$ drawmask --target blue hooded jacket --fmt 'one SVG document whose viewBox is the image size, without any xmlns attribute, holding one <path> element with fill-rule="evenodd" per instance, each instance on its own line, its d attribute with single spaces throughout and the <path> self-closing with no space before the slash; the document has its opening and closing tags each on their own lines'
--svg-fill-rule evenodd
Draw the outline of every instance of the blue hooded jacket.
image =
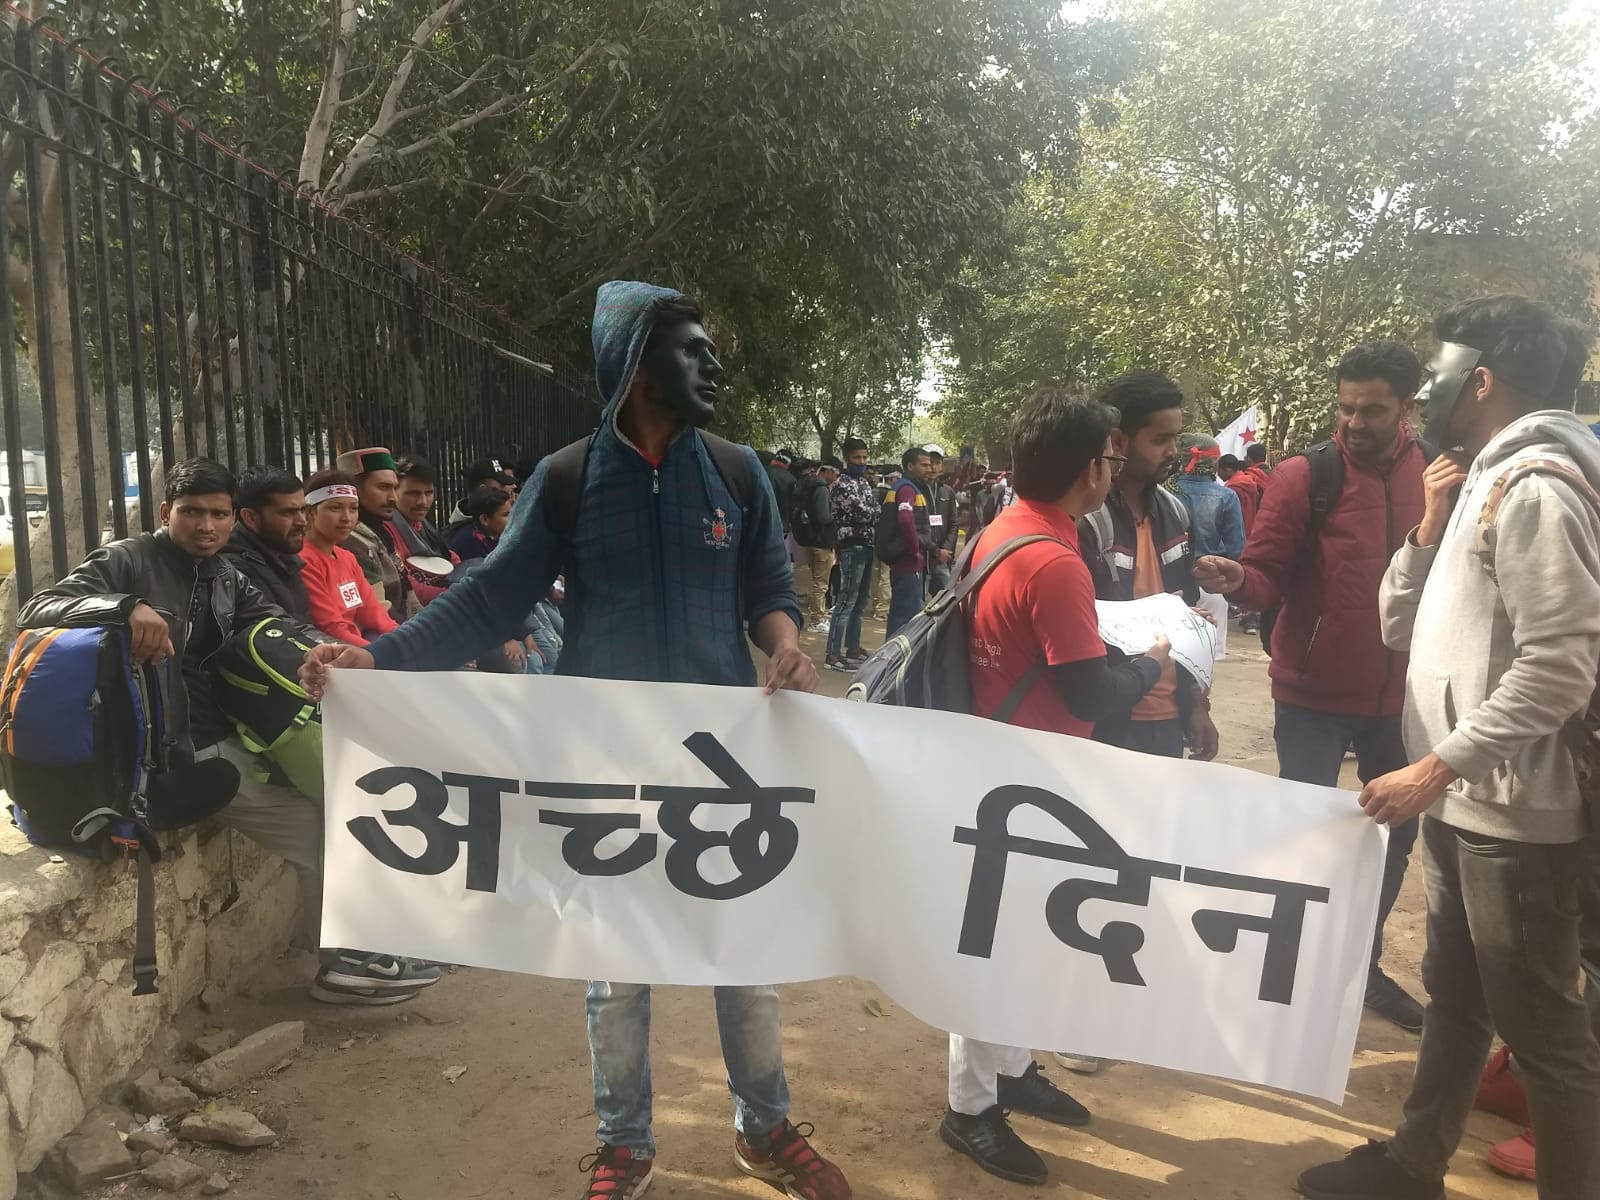
<svg viewBox="0 0 1600 1200">
<path fill-rule="evenodd" d="M 597 381 L 605 403 L 603 418 L 591 441 L 572 541 L 551 529 L 543 494 L 548 458 L 522 491 L 506 531 L 483 565 L 394 631 L 369 645 L 378 669 L 442 669 L 457 667 L 514 635 L 563 569 L 570 575 L 566 619 L 569 633 L 558 668 L 562 674 L 629 680 L 751 685 L 758 681 L 744 632 L 768 614 L 781 611 L 801 626 L 792 573 L 770 484 L 753 451 L 743 447 L 750 473 L 749 527 L 696 429 L 685 428 L 655 467 L 622 435 L 615 421 L 654 325 L 653 304 L 680 293 L 638 282 L 610 282 L 599 290 L 593 326 Z"/>
</svg>

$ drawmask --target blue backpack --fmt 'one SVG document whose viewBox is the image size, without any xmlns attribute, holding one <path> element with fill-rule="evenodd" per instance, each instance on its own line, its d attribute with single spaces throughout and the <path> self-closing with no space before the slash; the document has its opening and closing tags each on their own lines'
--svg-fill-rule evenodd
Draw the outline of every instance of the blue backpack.
<svg viewBox="0 0 1600 1200">
<path fill-rule="evenodd" d="M 199 821 L 230 801 L 240 782 L 236 768 L 216 758 L 169 773 L 162 668 L 132 663 L 128 633 L 119 627 L 25 629 L 19 634 L 0 682 L 0 775 L 17 825 L 31 842 L 72 850 L 108 860 L 121 856 L 139 871 L 133 991 L 137 995 L 155 993 L 153 862 L 161 857 L 157 832 Z"/>
</svg>

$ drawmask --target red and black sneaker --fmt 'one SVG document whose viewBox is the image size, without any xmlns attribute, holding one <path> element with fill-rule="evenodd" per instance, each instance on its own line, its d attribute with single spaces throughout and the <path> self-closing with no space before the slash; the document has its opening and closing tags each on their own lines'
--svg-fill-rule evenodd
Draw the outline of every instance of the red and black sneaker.
<svg viewBox="0 0 1600 1200">
<path fill-rule="evenodd" d="M 852 1190 L 839 1168 L 821 1157 L 807 1140 L 815 1129 L 809 1124 L 797 1126 L 785 1120 L 784 1124 L 769 1136 L 764 1147 L 757 1148 L 738 1135 L 735 1140 L 735 1163 L 743 1173 L 768 1183 L 794 1200 L 852 1200 Z"/>
<path fill-rule="evenodd" d="M 644 1195 L 651 1181 L 653 1173 L 653 1157 L 637 1154 L 629 1148 L 601 1145 L 593 1154 L 585 1156 L 579 1163 L 579 1170 L 590 1174 L 590 1180 L 580 1200 L 633 1200 Z"/>
</svg>

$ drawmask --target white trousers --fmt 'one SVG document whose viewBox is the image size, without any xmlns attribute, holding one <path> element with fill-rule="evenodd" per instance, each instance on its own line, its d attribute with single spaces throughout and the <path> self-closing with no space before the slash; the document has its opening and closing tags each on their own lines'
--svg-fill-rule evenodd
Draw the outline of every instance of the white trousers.
<svg viewBox="0 0 1600 1200">
<path fill-rule="evenodd" d="M 997 1077 L 1002 1074 L 1013 1077 L 1021 1077 L 1035 1061 L 1030 1048 L 1000 1045 L 951 1034 L 949 1038 L 948 1067 L 948 1104 L 958 1114 L 976 1117 L 998 1103 Z"/>
</svg>

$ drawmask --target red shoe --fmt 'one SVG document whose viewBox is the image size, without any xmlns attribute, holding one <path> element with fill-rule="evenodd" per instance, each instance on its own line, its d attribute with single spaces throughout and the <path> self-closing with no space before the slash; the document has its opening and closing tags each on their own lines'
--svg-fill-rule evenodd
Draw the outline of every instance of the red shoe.
<svg viewBox="0 0 1600 1200">
<path fill-rule="evenodd" d="M 1475 1109 L 1499 1116 L 1525 1128 L 1532 1125 L 1525 1088 L 1512 1072 L 1510 1065 L 1510 1048 L 1504 1046 L 1489 1059 L 1482 1075 L 1474 1104 Z"/>
<path fill-rule="evenodd" d="M 590 1173 L 590 1181 L 580 1200 L 636 1200 L 645 1193 L 653 1177 L 653 1158 L 637 1154 L 628 1148 L 602 1145 L 593 1154 L 585 1156 L 579 1163 L 579 1171 Z"/>
<path fill-rule="evenodd" d="M 1536 1152 L 1534 1135 L 1532 1129 L 1527 1129 L 1518 1137 L 1504 1142 L 1493 1147 L 1488 1154 L 1488 1164 L 1496 1171 L 1506 1176 L 1536 1183 Z"/>
<path fill-rule="evenodd" d="M 786 1120 L 771 1136 L 766 1149 L 757 1149 L 737 1135 L 735 1142 L 735 1163 L 743 1173 L 768 1183 L 794 1200 L 851 1200 L 853 1193 L 839 1168 L 823 1159 L 806 1140 L 815 1130 L 808 1124 L 798 1127 Z"/>
</svg>

